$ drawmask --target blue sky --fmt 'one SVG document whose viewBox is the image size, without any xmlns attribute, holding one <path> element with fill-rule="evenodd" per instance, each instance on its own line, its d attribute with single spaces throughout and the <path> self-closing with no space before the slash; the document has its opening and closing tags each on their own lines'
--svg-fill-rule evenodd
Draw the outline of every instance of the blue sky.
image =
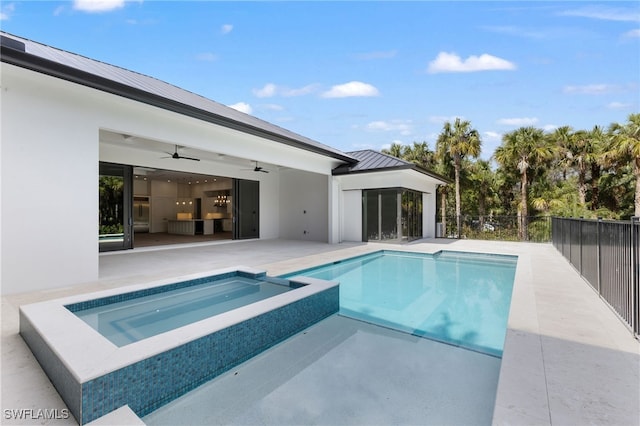
<svg viewBox="0 0 640 426">
<path fill-rule="evenodd" d="M 525 124 L 550 130 L 566 124 L 581 130 L 626 121 L 628 114 L 640 111 L 640 2 L 542 2 L 475 1 L 351 2 L 251 2 L 122 0 L 34 1 L 1 1 L 0 24 L 4 31 L 152 76 L 233 107 L 343 151 L 386 148 L 393 142 L 405 144 L 427 141 L 432 149 L 445 121 L 461 117 L 470 121 L 483 137 L 483 158 L 489 158 L 505 133 Z"/>
</svg>

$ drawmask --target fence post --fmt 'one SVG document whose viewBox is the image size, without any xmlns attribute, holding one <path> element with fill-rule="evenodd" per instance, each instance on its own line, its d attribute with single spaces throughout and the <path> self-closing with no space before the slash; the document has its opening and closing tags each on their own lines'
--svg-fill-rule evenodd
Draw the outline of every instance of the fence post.
<svg viewBox="0 0 640 426">
<path fill-rule="evenodd" d="M 640 259 L 640 255 L 638 252 L 638 248 L 639 242 L 637 241 L 638 235 L 635 228 L 640 221 L 640 217 L 632 216 L 631 219 L 631 225 L 630 229 L 631 235 L 631 275 L 632 273 L 631 282 L 631 316 L 632 328 L 636 335 L 640 334 L 640 315 L 638 303 L 638 298 L 640 290 L 640 284 L 638 280 L 639 268 L 638 262 Z"/>
<path fill-rule="evenodd" d="M 584 276 L 582 266 L 582 258 L 583 246 L 582 241 L 583 227 L 584 217 L 581 216 L 579 219 L 579 269 L 581 276 Z"/>
<path fill-rule="evenodd" d="M 601 295 L 601 252 L 600 235 L 600 231 L 602 219 L 601 217 L 597 217 L 596 234 L 596 241 L 597 255 L 596 253 L 597 261 L 597 286 L 598 294 Z"/>
</svg>

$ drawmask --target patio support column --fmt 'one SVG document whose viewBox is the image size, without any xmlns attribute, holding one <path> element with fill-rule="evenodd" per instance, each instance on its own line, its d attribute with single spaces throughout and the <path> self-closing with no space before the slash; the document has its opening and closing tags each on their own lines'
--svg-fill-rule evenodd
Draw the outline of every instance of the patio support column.
<svg viewBox="0 0 640 426">
<path fill-rule="evenodd" d="M 340 205 L 341 188 L 338 180 L 331 175 L 327 176 L 328 194 L 327 207 L 328 221 L 328 234 L 327 239 L 329 244 L 336 244 L 340 242 L 342 238 L 340 234 L 340 226 L 341 220 L 340 216 L 341 212 Z"/>
</svg>

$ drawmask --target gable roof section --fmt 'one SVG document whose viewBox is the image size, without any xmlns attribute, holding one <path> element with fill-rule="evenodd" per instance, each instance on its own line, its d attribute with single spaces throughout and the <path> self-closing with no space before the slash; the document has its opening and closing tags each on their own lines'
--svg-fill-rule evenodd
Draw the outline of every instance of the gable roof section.
<svg viewBox="0 0 640 426">
<path fill-rule="evenodd" d="M 343 164 L 334 169 L 332 175 L 345 175 L 357 173 L 377 172 L 395 170 L 414 170 L 440 181 L 444 184 L 451 183 L 451 180 L 414 163 L 403 160 L 393 156 L 372 150 L 360 150 L 346 153 L 359 161 L 354 164 Z"/>
<path fill-rule="evenodd" d="M 1 45 L 0 57 L 1 61 L 7 63 L 144 103 L 215 124 L 350 163 L 355 163 L 356 159 L 341 151 L 239 111 L 155 78 L 16 36 L 0 31 Z"/>
</svg>

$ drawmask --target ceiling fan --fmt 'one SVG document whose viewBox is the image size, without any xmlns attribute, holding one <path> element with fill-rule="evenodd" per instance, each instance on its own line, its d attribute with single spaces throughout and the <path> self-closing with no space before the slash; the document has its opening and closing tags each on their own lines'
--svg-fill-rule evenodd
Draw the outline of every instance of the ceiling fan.
<svg viewBox="0 0 640 426">
<path fill-rule="evenodd" d="M 196 161 L 200 161 L 200 159 L 191 157 L 181 156 L 182 155 L 178 154 L 178 150 L 179 146 L 177 144 L 175 147 L 175 152 L 173 153 L 168 152 L 166 153 L 170 155 L 170 157 L 162 157 L 164 158 L 183 159 L 191 160 Z"/>
<path fill-rule="evenodd" d="M 258 166 L 258 162 L 256 160 L 255 162 L 255 166 L 253 170 L 254 172 L 258 172 L 269 173 L 269 171 L 260 166 Z"/>
</svg>

